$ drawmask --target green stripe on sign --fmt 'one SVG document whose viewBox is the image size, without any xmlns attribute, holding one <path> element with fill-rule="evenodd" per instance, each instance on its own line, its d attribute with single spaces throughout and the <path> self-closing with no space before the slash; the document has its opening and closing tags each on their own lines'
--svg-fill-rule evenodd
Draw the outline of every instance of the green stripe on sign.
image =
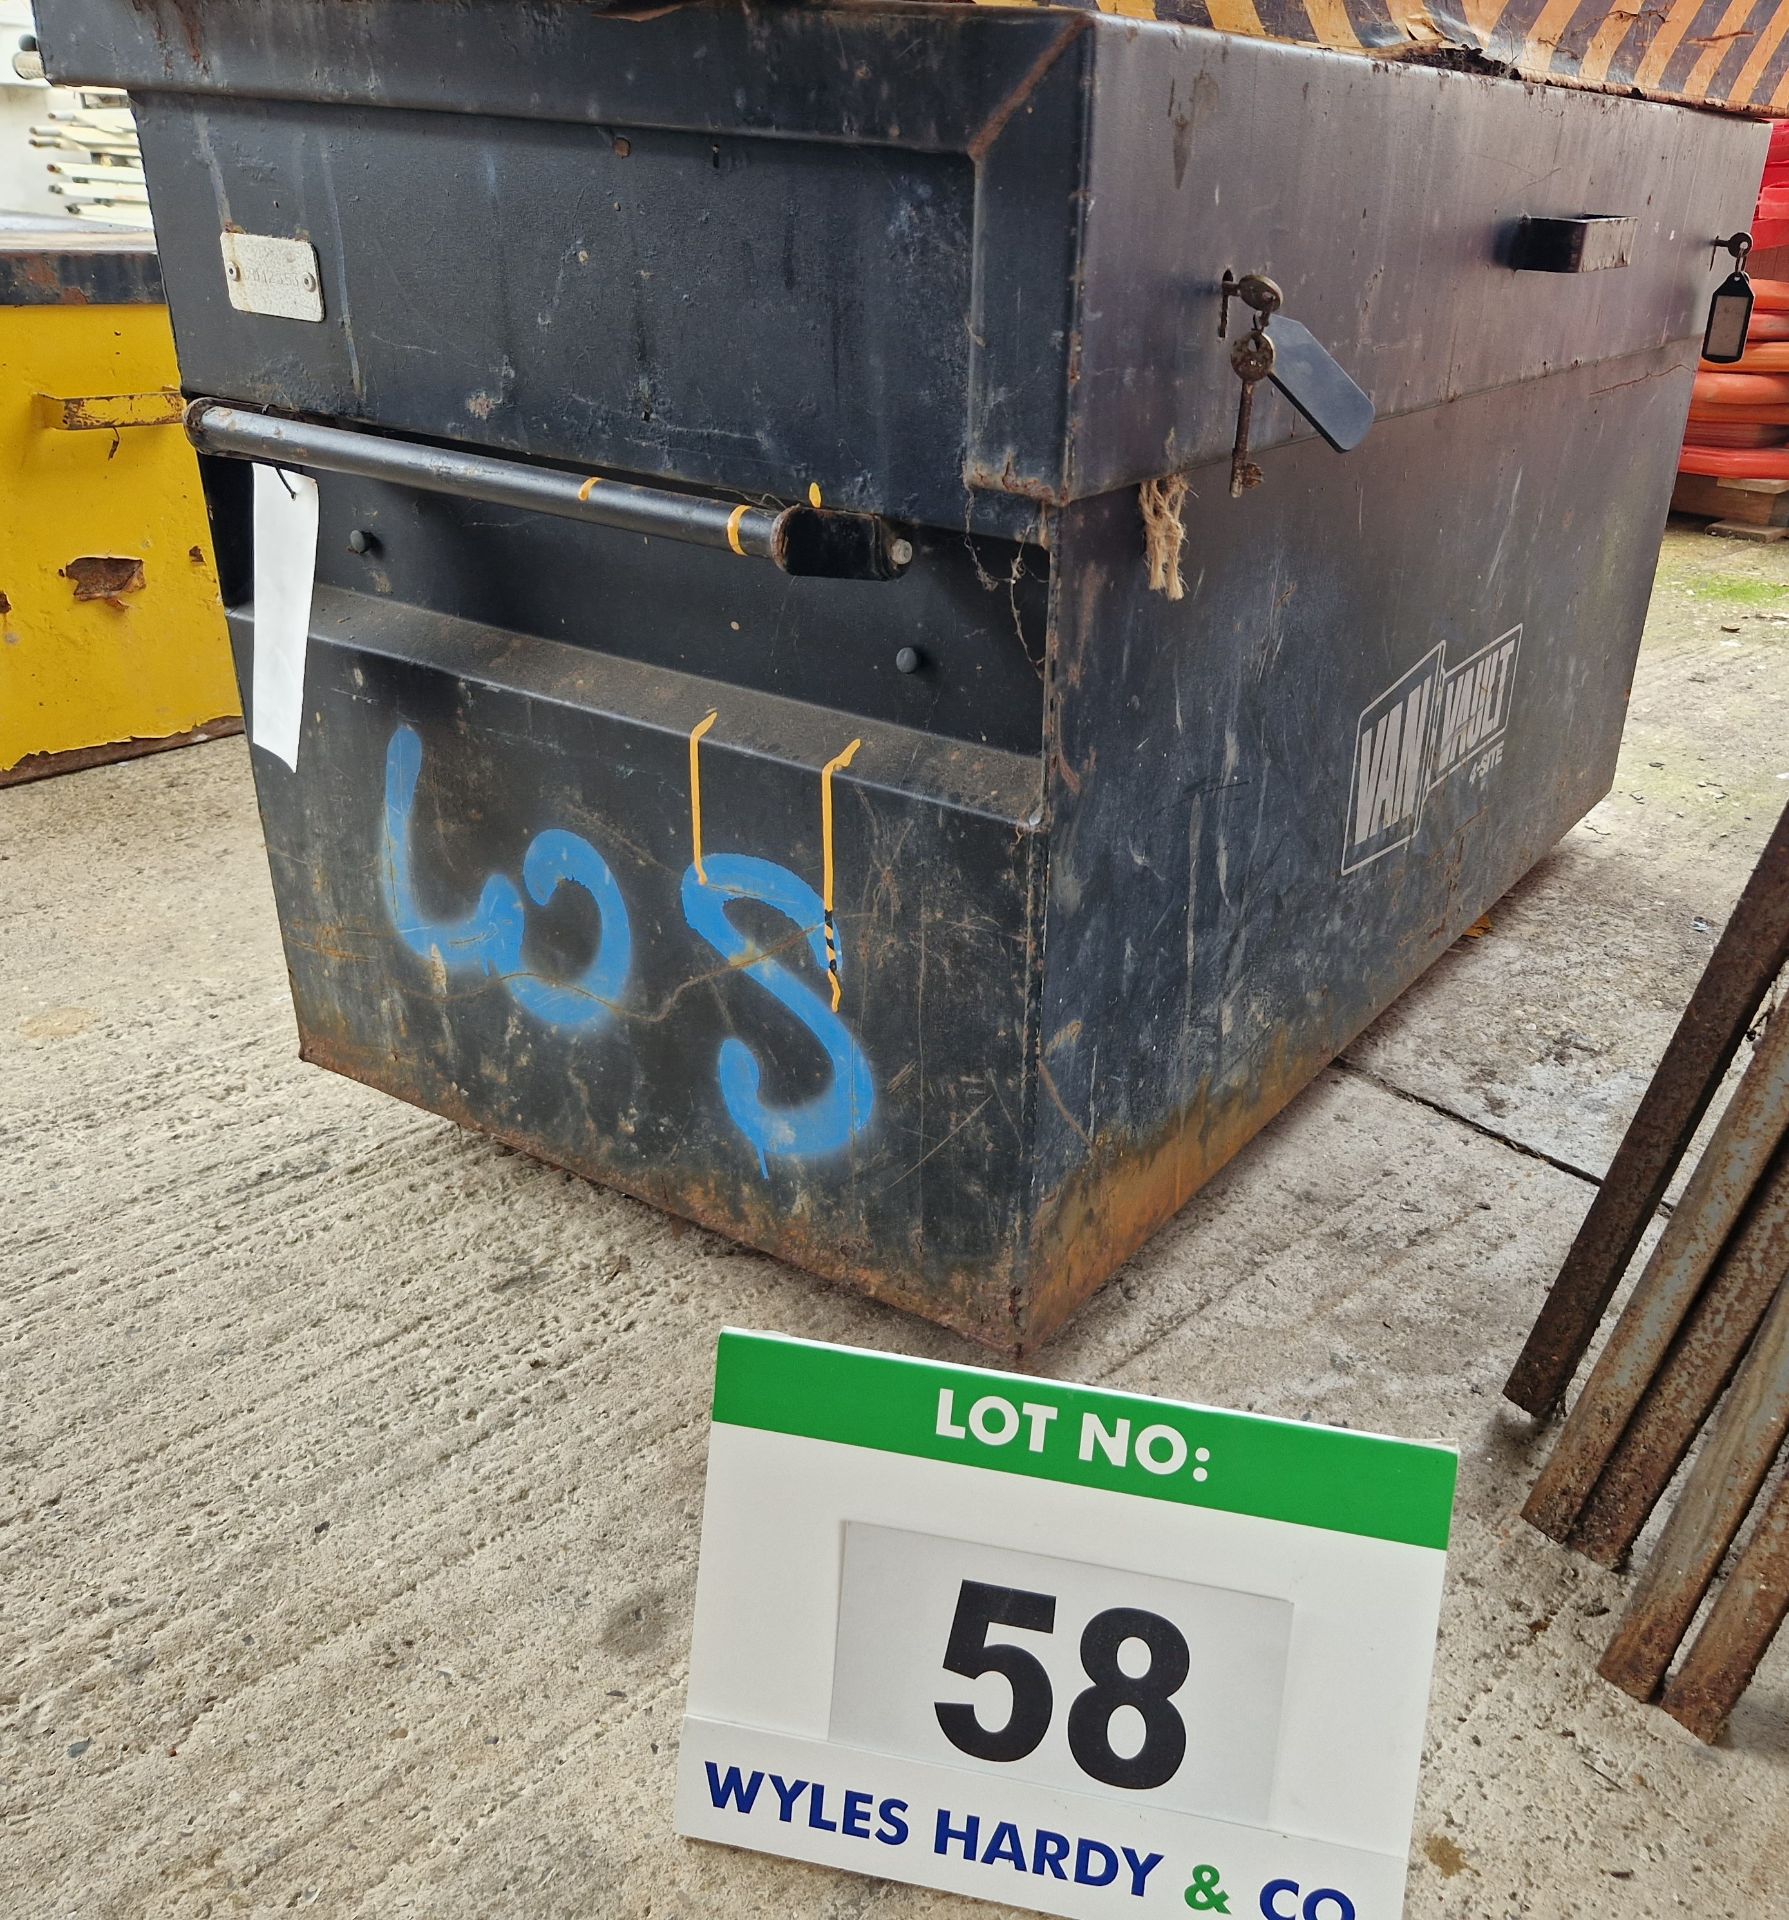
<svg viewBox="0 0 1789 1920">
<path fill-rule="evenodd" d="M 1436 1549 L 1448 1543 L 1457 1464 L 1454 1449 L 1189 1405 L 1088 1387 L 727 1329 L 720 1335 L 713 1413 L 716 1422 L 1029 1476 Z"/>
</svg>

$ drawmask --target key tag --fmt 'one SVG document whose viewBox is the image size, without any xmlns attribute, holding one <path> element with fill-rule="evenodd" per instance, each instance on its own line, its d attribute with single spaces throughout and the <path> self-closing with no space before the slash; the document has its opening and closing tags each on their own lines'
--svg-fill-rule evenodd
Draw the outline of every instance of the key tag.
<svg viewBox="0 0 1789 1920">
<path fill-rule="evenodd" d="M 1732 365 L 1744 355 L 1754 301 L 1753 287 L 1745 271 L 1745 261 L 1752 247 L 1752 235 L 1742 232 L 1716 245 L 1728 251 L 1737 262 L 1734 271 L 1718 286 L 1712 297 L 1702 347 L 1702 359 L 1712 365 Z"/>
</svg>

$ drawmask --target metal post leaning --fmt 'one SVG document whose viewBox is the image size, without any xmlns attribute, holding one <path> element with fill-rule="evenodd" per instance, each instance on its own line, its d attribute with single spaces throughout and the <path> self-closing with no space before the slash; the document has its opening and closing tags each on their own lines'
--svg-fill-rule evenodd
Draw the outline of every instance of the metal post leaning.
<svg viewBox="0 0 1789 1920">
<path fill-rule="evenodd" d="M 1505 1397 L 1538 1417 L 1551 1412 L 1568 1385 L 1756 1009 L 1789 956 L 1789 808 L 1785 808 L 1698 984 L 1504 1387 Z"/>
<path fill-rule="evenodd" d="M 1650 1384 L 1568 1537 L 1571 1547 L 1604 1565 L 1615 1566 L 1630 1549 L 1736 1370 L 1789 1270 L 1789 1150 L 1781 1150 L 1661 1370 Z"/>
<path fill-rule="evenodd" d="M 1667 1684 L 1660 1705 L 1705 1742 L 1715 1740 L 1789 1611 L 1789 1477 L 1783 1478 L 1757 1522 L 1682 1666 Z"/>
<path fill-rule="evenodd" d="M 1721 1418 L 1712 1425 L 1616 1633 L 1598 1666 L 1600 1674 L 1639 1699 L 1651 1700 L 1789 1430 L 1789 1282 L 1779 1288 L 1729 1394 Z"/>
<path fill-rule="evenodd" d="M 1721 1117 L 1624 1310 L 1570 1412 L 1556 1446 L 1522 1511 L 1531 1524 L 1557 1540 L 1566 1541 L 1673 1349 L 1673 1343 L 1703 1297 L 1705 1285 L 1745 1207 L 1789 1128 L 1789 1009 L 1771 1019 L 1754 1056 Z"/>
</svg>

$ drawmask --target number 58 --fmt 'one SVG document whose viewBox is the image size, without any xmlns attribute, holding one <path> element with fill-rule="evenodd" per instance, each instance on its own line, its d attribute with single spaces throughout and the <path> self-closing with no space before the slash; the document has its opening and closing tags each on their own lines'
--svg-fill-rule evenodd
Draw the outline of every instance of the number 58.
<svg viewBox="0 0 1789 1920">
<path fill-rule="evenodd" d="M 1094 1615 L 1081 1634 L 1079 1654 L 1089 1686 L 1073 1700 L 1067 1719 L 1067 1743 L 1078 1768 L 1107 1786 L 1138 1790 L 1158 1787 L 1174 1777 L 1186 1753 L 1186 1728 L 1171 1699 L 1189 1677 L 1190 1652 L 1183 1634 L 1163 1616 L 1132 1607 L 1115 1607 Z M 1012 1711 L 1003 1726 L 988 1728 L 966 1702 L 937 1702 L 934 1709 L 941 1730 L 959 1751 L 988 1761 L 1012 1762 L 1029 1756 L 1045 1738 L 1055 1709 L 1050 1675 L 1035 1655 L 1012 1643 L 988 1640 L 989 1628 L 1001 1625 L 1039 1633 L 1054 1632 L 1057 1599 L 1048 1594 L 963 1580 L 942 1663 L 945 1670 L 971 1679 L 989 1671 L 1001 1673 L 1012 1690 Z M 1118 1754 L 1109 1738 L 1113 1715 L 1127 1705 L 1136 1711 L 1145 1725 L 1142 1745 L 1132 1757 Z M 1134 1639 L 1148 1649 L 1150 1663 L 1140 1676 L 1127 1675 L 1117 1663 L 1121 1646 Z"/>
</svg>

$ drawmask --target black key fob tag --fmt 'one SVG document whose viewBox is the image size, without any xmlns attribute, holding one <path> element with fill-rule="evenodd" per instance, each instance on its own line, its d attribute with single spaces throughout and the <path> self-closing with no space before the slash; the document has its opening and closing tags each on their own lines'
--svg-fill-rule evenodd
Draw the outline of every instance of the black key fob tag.
<svg viewBox="0 0 1789 1920">
<path fill-rule="evenodd" d="M 1754 298 L 1751 282 L 1743 269 L 1736 269 L 1715 291 L 1712 297 L 1702 348 L 1702 358 L 1710 363 L 1724 365 L 1739 361 L 1745 350 Z"/>
<path fill-rule="evenodd" d="M 1734 271 L 1721 283 L 1712 296 L 1702 349 L 1702 359 L 1712 364 L 1729 365 L 1739 361 L 1745 352 L 1754 299 L 1753 287 L 1745 271 L 1745 261 L 1751 247 L 1751 235 L 1741 233 L 1720 244 L 1733 254 L 1737 264 Z"/>
</svg>

